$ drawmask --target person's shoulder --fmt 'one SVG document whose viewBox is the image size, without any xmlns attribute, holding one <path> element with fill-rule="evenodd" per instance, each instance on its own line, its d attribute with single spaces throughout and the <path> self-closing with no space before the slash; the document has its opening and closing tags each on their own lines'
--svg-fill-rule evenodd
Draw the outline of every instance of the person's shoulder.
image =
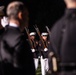
<svg viewBox="0 0 76 75">
<path fill-rule="evenodd" d="M 62 16 L 61 18 L 57 20 L 54 24 L 54 27 L 56 25 L 60 25 L 64 23 L 64 18 L 66 17 Z"/>
<path fill-rule="evenodd" d="M 63 26 L 65 19 L 65 17 L 63 16 L 55 22 L 50 30 L 53 31 L 51 30 L 55 30 L 61 28 Z"/>
<path fill-rule="evenodd" d="M 18 28 L 12 27 L 8 27 L 6 30 L 7 35 L 8 34 L 15 35 L 20 35 L 21 33 L 20 29 Z"/>
<path fill-rule="evenodd" d="M 22 35 L 19 29 L 18 28 L 8 27 L 5 31 L 3 35 L 3 39 L 9 40 L 9 39 L 13 40 L 21 36 Z"/>
<path fill-rule="evenodd" d="M 3 35 L 2 42 L 4 42 L 4 41 L 8 43 L 8 45 L 13 46 L 14 46 L 19 42 L 22 40 L 23 42 L 22 34 L 18 29 L 14 28 L 7 28 L 4 33 Z"/>
</svg>

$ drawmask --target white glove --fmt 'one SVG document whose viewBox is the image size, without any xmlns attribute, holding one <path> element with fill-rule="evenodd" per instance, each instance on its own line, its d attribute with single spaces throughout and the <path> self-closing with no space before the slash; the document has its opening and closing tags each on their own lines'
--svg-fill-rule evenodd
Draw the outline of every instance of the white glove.
<svg viewBox="0 0 76 75">
<path fill-rule="evenodd" d="M 8 26 L 8 18 L 4 16 L 1 20 L 1 24 L 4 28 L 7 24 Z"/>
<path fill-rule="evenodd" d="M 47 51 L 49 50 L 46 48 L 44 48 L 45 53 Z"/>
<path fill-rule="evenodd" d="M 35 53 L 35 49 L 31 49 L 33 53 L 34 51 Z"/>
</svg>

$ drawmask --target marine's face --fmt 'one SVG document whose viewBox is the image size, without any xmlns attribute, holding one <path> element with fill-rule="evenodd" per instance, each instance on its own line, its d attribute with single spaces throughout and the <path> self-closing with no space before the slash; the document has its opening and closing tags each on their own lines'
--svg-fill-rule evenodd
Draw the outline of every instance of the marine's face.
<svg viewBox="0 0 76 75">
<path fill-rule="evenodd" d="M 35 38 L 35 36 L 30 36 L 30 37 L 33 41 Z"/>
<path fill-rule="evenodd" d="M 47 40 L 47 36 L 42 36 L 43 40 Z"/>
</svg>

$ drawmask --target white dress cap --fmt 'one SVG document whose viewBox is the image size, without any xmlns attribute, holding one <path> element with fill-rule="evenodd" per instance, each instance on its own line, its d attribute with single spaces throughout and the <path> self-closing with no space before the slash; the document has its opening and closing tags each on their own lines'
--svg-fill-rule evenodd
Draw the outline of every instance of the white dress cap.
<svg viewBox="0 0 76 75">
<path fill-rule="evenodd" d="M 36 35 L 36 33 L 35 32 L 31 32 L 30 35 L 31 36 Z"/>
<path fill-rule="evenodd" d="M 42 36 L 47 36 L 49 34 L 47 32 L 43 32 L 41 35 Z"/>
</svg>

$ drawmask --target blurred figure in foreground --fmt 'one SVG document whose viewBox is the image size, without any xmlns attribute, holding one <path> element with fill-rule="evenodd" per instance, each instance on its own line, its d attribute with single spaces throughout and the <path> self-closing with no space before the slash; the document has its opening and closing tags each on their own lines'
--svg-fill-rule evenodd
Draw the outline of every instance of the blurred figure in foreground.
<svg viewBox="0 0 76 75">
<path fill-rule="evenodd" d="M 76 0 L 64 0 L 64 1 L 66 4 L 66 8 L 65 13 L 61 19 L 55 24 L 51 31 L 51 38 L 50 36 L 51 46 L 52 46 L 51 49 L 54 50 L 54 51 L 56 55 L 59 60 L 59 67 L 58 65 L 59 71 L 58 70 L 59 74 L 60 75 L 76 75 Z"/>
</svg>

